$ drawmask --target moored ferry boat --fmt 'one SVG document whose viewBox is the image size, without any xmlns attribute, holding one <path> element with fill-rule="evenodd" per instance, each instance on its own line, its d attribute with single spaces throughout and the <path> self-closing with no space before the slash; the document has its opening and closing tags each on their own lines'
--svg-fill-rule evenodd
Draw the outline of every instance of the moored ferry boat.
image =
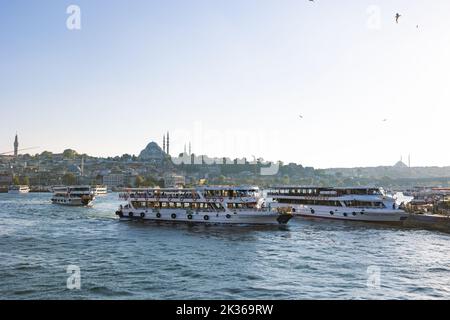
<svg viewBox="0 0 450 320">
<path fill-rule="evenodd" d="M 54 187 L 53 190 L 54 193 L 51 199 L 52 203 L 54 204 L 70 206 L 91 206 L 95 198 L 95 194 L 91 190 L 90 186 L 69 186 L 67 187 Z"/>
<path fill-rule="evenodd" d="M 198 223 L 220 224 L 271 225 L 287 224 L 292 217 L 289 209 L 281 208 L 267 208 L 261 192 L 258 187 L 201 187 L 192 189 L 131 189 L 119 196 L 128 202 L 125 206 L 122 205 L 116 213 L 122 220 L 147 220 L 171 222 Z"/>
<path fill-rule="evenodd" d="M 93 186 L 91 189 L 94 193 L 95 197 L 96 196 L 106 195 L 108 191 L 107 186 L 101 185 L 95 185 L 97 186 Z"/>
<path fill-rule="evenodd" d="M 274 187 L 269 190 L 267 196 L 271 206 L 276 207 L 280 207 L 291 208 L 295 216 L 314 218 L 325 218 L 329 219 L 371 222 L 398 223 L 407 219 L 408 214 L 398 208 L 394 198 L 386 196 L 382 188 L 361 187 L 345 188 L 326 188 L 320 187 L 283 186 L 279 187 Z"/>
<path fill-rule="evenodd" d="M 8 188 L 8 193 L 11 194 L 26 194 L 30 192 L 30 190 L 29 186 L 23 185 L 13 185 Z"/>
</svg>

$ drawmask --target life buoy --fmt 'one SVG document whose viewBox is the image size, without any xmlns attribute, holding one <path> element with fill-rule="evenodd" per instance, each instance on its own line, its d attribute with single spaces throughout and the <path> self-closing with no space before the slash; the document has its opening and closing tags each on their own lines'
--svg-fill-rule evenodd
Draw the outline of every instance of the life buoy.
<svg viewBox="0 0 450 320">
<path fill-rule="evenodd" d="M 209 220 L 209 216 L 207 215 L 205 215 L 204 218 L 205 221 L 208 221 Z"/>
<path fill-rule="evenodd" d="M 315 214 L 315 210 L 313 209 L 311 209 L 311 214 Z"/>
<path fill-rule="evenodd" d="M 176 219 L 177 216 L 174 212 L 171 216 L 172 219 Z"/>
<path fill-rule="evenodd" d="M 186 217 L 190 220 L 194 219 L 192 218 L 194 217 L 190 214 Z"/>
<path fill-rule="evenodd" d="M 222 197 L 220 197 L 219 200 L 220 202 L 224 202 L 224 198 Z"/>
<path fill-rule="evenodd" d="M 182 196 L 180 199 L 180 202 L 184 203 L 182 202 L 184 202 L 184 198 Z"/>
<path fill-rule="evenodd" d="M 158 212 L 156 215 L 157 218 L 161 218 L 161 214 Z"/>
<path fill-rule="evenodd" d="M 226 216 L 227 219 L 230 219 L 231 217 L 230 213 L 229 215 L 228 213 Z"/>
<path fill-rule="evenodd" d="M 131 217 L 135 216 L 134 215 L 133 212 L 129 212 L 128 216 Z"/>
<path fill-rule="evenodd" d="M 145 214 L 143 211 L 140 215 L 141 218 L 145 218 Z"/>
</svg>

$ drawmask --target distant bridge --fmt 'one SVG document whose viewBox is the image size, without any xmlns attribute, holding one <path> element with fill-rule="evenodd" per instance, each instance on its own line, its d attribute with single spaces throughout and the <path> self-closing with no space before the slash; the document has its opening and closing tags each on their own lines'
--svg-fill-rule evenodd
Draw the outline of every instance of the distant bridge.
<svg viewBox="0 0 450 320">
<path fill-rule="evenodd" d="M 31 150 L 39 148 L 40 147 L 29 147 L 31 148 L 27 148 L 19 149 L 18 152 L 22 151 Z M 0 153 L 0 155 L 5 155 L 14 154 L 14 150 L 12 151 Z"/>
</svg>

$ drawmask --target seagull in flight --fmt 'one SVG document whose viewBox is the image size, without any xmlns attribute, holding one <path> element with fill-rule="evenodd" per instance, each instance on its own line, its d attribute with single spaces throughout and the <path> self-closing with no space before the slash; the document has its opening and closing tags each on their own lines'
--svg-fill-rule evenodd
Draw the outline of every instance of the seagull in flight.
<svg viewBox="0 0 450 320">
<path fill-rule="evenodd" d="M 381 121 L 386 122 L 389 120 L 387 119 L 386 118 Z"/>
<path fill-rule="evenodd" d="M 399 19 L 401 16 L 398 12 L 395 16 L 396 21 L 397 25 L 399 23 Z"/>
<path fill-rule="evenodd" d="M 303 119 L 303 115 L 299 115 L 300 119 Z"/>
</svg>

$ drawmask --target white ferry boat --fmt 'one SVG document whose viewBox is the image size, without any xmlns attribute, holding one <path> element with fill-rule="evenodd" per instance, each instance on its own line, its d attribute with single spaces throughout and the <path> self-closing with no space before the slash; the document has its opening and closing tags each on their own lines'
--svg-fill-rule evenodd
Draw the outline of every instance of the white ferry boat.
<svg viewBox="0 0 450 320">
<path fill-rule="evenodd" d="M 271 209 L 266 207 L 262 193 L 257 187 L 201 187 L 193 189 L 131 189 L 119 196 L 129 202 L 125 206 L 120 206 L 116 214 L 123 220 L 147 220 L 171 222 L 219 224 L 272 225 L 287 224 L 292 217 L 289 209 L 281 208 Z"/>
<path fill-rule="evenodd" d="M 276 207 L 287 207 L 292 209 L 294 215 L 311 218 L 323 218 L 341 220 L 348 220 L 370 222 L 397 223 L 407 219 L 408 214 L 398 208 L 394 199 L 385 195 L 383 188 L 360 187 L 350 188 L 327 188 L 317 187 L 283 186 L 281 187 L 274 187 L 268 192 L 267 196 L 271 206 Z"/>
<path fill-rule="evenodd" d="M 108 192 L 108 190 L 106 186 L 102 185 L 95 185 L 97 186 L 93 186 L 91 189 L 94 193 L 95 197 L 96 196 L 106 195 Z"/>
<path fill-rule="evenodd" d="M 91 206 L 95 198 L 95 194 L 91 190 L 90 186 L 69 186 L 67 187 L 54 187 L 53 190 L 54 193 L 51 199 L 52 203 L 54 204 L 72 206 Z"/>
<path fill-rule="evenodd" d="M 26 194 L 30 192 L 30 190 L 29 186 L 21 185 L 13 185 L 8 188 L 8 193 L 11 194 Z"/>
</svg>

